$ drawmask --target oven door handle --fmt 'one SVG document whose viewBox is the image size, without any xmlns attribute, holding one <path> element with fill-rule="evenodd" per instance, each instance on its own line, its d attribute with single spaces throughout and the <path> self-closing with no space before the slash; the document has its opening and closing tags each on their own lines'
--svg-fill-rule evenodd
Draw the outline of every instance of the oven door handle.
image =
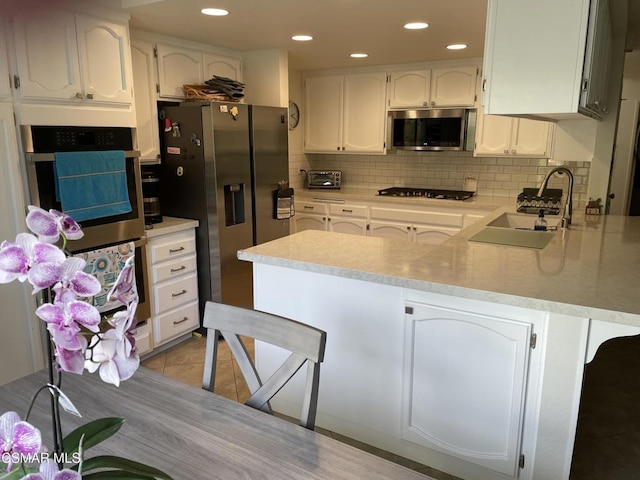
<svg viewBox="0 0 640 480">
<path fill-rule="evenodd" d="M 27 152 L 25 155 L 27 163 L 48 162 L 53 162 L 55 158 L 55 153 L 39 153 Z M 139 158 L 141 154 L 139 150 L 131 150 L 129 151 L 125 151 L 125 158 Z"/>
</svg>

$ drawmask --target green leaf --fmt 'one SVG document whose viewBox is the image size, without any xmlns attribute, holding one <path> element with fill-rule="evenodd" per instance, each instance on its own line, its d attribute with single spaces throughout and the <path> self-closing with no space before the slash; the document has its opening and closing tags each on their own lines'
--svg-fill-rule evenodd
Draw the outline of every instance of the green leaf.
<svg viewBox="0 0 640 480">
<path fill-rule="evenodd" d="M 78 451 L 81 438 L 84 434 L 83 447 L 84 451 L 96 445 L 115 434 L 121 427 L 125 420 L 124 418 L 116 417 L 105 417 L 107 418 L 98 419 L 81 426 L 67 435 L 63 440 L 63 451 L 70 455 Z"/>
<path fill-rule="evenodd" d="M 18 480 L 24 477 L 24 472 L 20 466 L 15 466 L 13 470 L 9 473 L 5 475 L 0 475 L 0 480 Z M 39 468 L 33 467 L 25 467 L 26 473 L 37 473 Z M 1 465 L 5 468 L 5 463 Z"/>
<path fill-rule="evenodd" d="M 92 477 L 86 476 L 84 472 L 90 471 L 99 468 L 117 469 L 123 474 L 134 474 L 141 475 L 141 477 L 130 477 L 133 478 L 155 478 L 165 480 L 174 480 L 169 475 L 155 468 L 135 461 L 115 456 L 97 456 L 83 461 L 82 466 L 83 478 L 103 478 L 101 477 Z M 106 478 L 117 478 L 115 477 L 103 477 Z M 119 478 L 127 478 L 125 477 L 116 477 Z"/>
</svg>

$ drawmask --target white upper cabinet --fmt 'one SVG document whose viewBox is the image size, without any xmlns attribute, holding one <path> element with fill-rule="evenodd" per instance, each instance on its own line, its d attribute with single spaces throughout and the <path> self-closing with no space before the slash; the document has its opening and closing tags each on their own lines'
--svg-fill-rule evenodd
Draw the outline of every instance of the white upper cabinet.
<svg viewBox="0 0 640 480">
<path fill-rule="evenodd" d="M 131 104 L 133 96 L 132 92 L 130 44 L 126 25 L 120 25 L 81 15 L 76 15 L 76 32 L 78 44 L 78 52 L 80 60 L 81 77 L 83 81 L 85 98 L 92 100 L 114 103 Z"/>
<path fill-rule="evenodd" d="M 10 76 L 8 62 L 8 54 L 6 40 L 6 29 L 4 23 L 0 20 L 0 98 L 6 98 L 11 96 L 11 89 Z"/>
<path fill-rule="evenodd" d="M 384 149 L 386 81 L 386 72 L 310 77 L 305 78 L 305 152 L 316 152 L 383 153 Z"/>
<path fill-rule="evenodd" d="M 25 100 L 40 99 L 119 104 L 131 104 L 132 98 L 130 51 L 127 26 L 70 12 L 61 11 L 44 17 L 16 21 L 14 27 L 16 54 L 20 84 L 19 91 L 20 98 Z"/>
<path fill-rule="evenodd" d="M 411 107 L 418 108 L 431 107 L 435 108 L 467 106 L 472 108 L 476 102 L 476 91 L 478 68 L 474 64 L 469 66 L 443 67 L 434 68 L 391 72 L 389 79 L 389 108 L 407 108 Z"/>
<path fill-rule="evenodd" d="M 184 99 L 183 85 L 188 84 L 200 85 L 215 75 L 242 81 L 241 59 L 207 52 L 202 50 L 176 45 L 157 43 L 159 86 L 159 97 L 173 99 Z"/>
<path fill-rule="evenodd" d="M 184 99 L 183 84 L 200 84 L 204 81 L 203 59 L 203 55 L 201 51 L 193 50 L 187 48 L 157 43 L 159 81 L 159 97 Z"/>
<path fill-rule="evenodd" d="M 49 99 L 72 100 L 77 99 L 76 95 L 84 96 L 81 85 L 79 61 L 75 27 L 75 14 L 68 12 L 58 12 L 45 16 L 14 22 L 14 31 L 18 73 L 20 81 L 19 94 L 21 99 Z"/>
<path fill-rule="evenodd" d="M 422 70 L 400 71 L 390 73 L 389 92 L 389 108 L 415 107 L 426 107 L 430 105 L 430 94 L 431 72 L 430 68 Z"/>
<path fill-rule="evenodd" d="M 607 111 L 605 103 L 609 71 L 608 64 L 612 55 L 608 0 L 541 0 L 534 2 L 527 0 L 490 0 L 488 8 L 483 75 L 483 104 L 487 114 L 529 115 L 552 119 L 562 119 L 575 117 L 577 113 L 603 118 Z"/>
<path fill-rule="evenodd" d="M 133 72 L 133 80 L 135 95 L 136 128 L 137 148 L 141 152 L 140 161 L 157 161 L 160 155 L 159 136 L 157 112 L 156 93 L 155 89 L 156 81 L 155 73 L 156 67 L 153 44 L 146 40 L 132 39 L 131 52 Z"/>
<path fill-rule="evenodd" d="M 474 156 L 507 156 L 511 157 L 522 156 L 533 158 L 549 158 L 551 153 L 552 124 L 549 122 L 495 115 L 482 115 L 482 109 L 479 109 L 477 118 L 476 137 Z"/>
<path fill-rule="evenodd" d="M 477 82 L 478 68 L 474 66 L 458 67 L 436 68 L 432 69 L 431 86 L 431 93 L 430 106 L 435 107 L 463 106 L 472 107 L 476 104 L 476 86 Z"/>
<path fill-rule="evenodd" d="M 210 54 L 204 54 L 204 66 L 205 80 L 212 78 L 214 75 L 240 81 L 242 78 L 241 63 L 239 59 L 225 56 Z"/>
</svg>

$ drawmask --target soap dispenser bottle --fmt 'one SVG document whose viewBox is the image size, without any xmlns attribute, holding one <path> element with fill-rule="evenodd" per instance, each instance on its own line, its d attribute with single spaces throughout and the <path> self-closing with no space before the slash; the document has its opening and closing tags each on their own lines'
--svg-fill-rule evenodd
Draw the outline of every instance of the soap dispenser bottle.
<svg viewBox="0 0 640 480">
<path fill-rule="evenodd" d="M 539 215 L 534 224 L 534 230 L 546 231 L 547 229 L 547 222 L 544 217 L 544 211 L 545 210 L 541 209 L 539 211 Z"/>
</svg>

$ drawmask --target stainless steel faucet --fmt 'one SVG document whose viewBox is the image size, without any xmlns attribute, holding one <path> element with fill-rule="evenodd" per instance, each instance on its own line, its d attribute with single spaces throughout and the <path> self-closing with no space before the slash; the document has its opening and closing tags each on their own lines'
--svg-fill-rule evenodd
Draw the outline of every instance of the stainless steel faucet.
<svg viewBox="0 0 640 480">
<path fill-rule="evenodd" d="M 564 174 L 566 173 L 569 179 L 569 190 L 567 200 L 565 201 L 564 210 L 561 222 L 561 228 L 568 228 L 571 223 L 572 215 L 572 201 L 574 178 L 572 172 L 565 167 L 555 167 L 547 173 L 537 193 L 537 197 L 542 197 L 551 176 L 555 173 Z"/>
</svg>

